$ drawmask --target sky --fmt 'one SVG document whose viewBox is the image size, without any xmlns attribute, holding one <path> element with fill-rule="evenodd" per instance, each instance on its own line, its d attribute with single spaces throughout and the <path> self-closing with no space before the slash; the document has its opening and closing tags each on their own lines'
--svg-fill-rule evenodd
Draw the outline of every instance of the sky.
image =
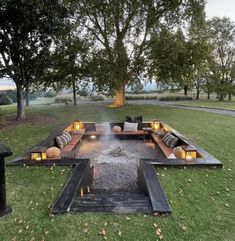
<svg viewBox="0 0 235 241">
<path fill-rule="evenodd" d="M 235 24 L 235 0 L 207 0 L 205 11 L 206 11 L 206 15 L 207 19 L 209 19 L 215 16 L 222 17 L 229 17 Z M 0 79 L 0 90 L 8 89 L 13 87 L 14 89 L 14 83 L 8 80 L 6 80 Z M 147 89 L 151 88 L 152 87 L 148 85 Z M 154 83 L 153 88 L 156 88 Z"/>
<path fill-rule="evenodd" d="M 212 18 L 213 16 L 224 17 L 229 17 L 234 23 L 235 21 L 235 0 L 207 0 L 206 8 L 205 9 L 207 18 Z"/>
</svg>

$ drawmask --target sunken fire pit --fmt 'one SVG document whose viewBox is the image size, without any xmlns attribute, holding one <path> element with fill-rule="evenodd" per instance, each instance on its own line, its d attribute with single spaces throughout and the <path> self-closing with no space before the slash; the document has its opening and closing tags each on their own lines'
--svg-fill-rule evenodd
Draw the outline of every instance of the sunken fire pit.
<svg viewBox="0 0 235 241">
<path fill-rule="evenodd" d="M 156 174 L 156 170 L 153 166 L 176 167 L 192 166 L 209 167 L 222 167 L 222 163 L 210 154 L 193 143 L 171 127 L 160 121 L 137 123 L 135 131 L 125 131 L 124 123 L 105 123 L 105 126 L 110 125 L 110 131 L 97 131 L 95 123 L 83 123 L 80 121 L 75 121 L 58 132 L 53 134 L 20 157 L 19 157 L 7 165 L 12 166 L 33 166 L 68 165 L 73 167 L 73 171 L 71 175 L 51 210 L 52 213 L 99 212 L 124 213 L 143 213 L 166 214 L 171 212 L 169 204 Z M 46 157 L 41 158 L 31 159 L 32 151 L 38 150 L 39 147 L 45 149 L 52 147 L 58 147 L 56 141 L 57 137 L 63 135 L 65 131 L 71 133 L 71 139 L 69 143 L 61 149 L 61 154 L 58 158 L 50 159 Z M 168 147 L 158 133 L 159 130 L 167 132 L 169 137 L 177 139 L 177 146 L 184 148 L 178 152 L 179 156 L 175 156 L 173 148 Z M 122 131 L 117 133 L 111 131 L 113 127 L 118 125 Z M 183 155 L 186 149 L 187 154 Z M 190 152 L 187 150 L 190 146 Z"/>
</svg>

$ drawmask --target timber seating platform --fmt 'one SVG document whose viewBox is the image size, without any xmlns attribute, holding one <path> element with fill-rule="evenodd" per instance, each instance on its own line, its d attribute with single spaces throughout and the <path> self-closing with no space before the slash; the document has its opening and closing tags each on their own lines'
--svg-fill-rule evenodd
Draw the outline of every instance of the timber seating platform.
<svg viewBox="0 0 235 241">
<path fill-rule="evenodd" d="M 27 151 L 26 153 L 6 165 L 9 166 L 50 166 L 54 165 L 63 166 L 71 166 L 73 169 L 72 173 L 53 206 L 51 212 L 55 214 L 64 213 L 89 212 L 119 213 L 140 213 L 167 214 L 171 213 L 171 209 L 169 203 L 156 173 L 156 168 L 165 167 L 179 167 L 177 168 L 190 167 L 222 168 L 223 164 L 212 155 L 198 146 L 171 127 L 164 123 L 159 121 L 158 126 L 158 130 L 154 130 L 152 122 L 144 122 L 138 123 L 136 131 L 124 131 L 124 122 L 109 123 L 111 131 L 96 131 L 95 123 L 89 122 L 81 123 L 79 120 L 69 125 L 50 135 L 44 140 Z M 105 135 L 109 138 L 128 139 L 142 141 L 146 144 L 146 139 L 150 141 L 154 144 L 154 158 L 137 158 L 138 164 L 138 187 L 135 191 L 117 190 L 105 190 L 92 188 L 94 173 L 94 169 L 89 158 L 78 158 L 82 141 L 103 141 L 101 137 Z M 70 133 L 71 137 L 70 141 L 60 149 L 61 155 L 56 158 L 48 158 L 45 154 L 45 150 L 54 147 L 59 148 L 56 138 L 60 135 L 63 135 L 64 131 Z M 163 130 L 177 138 L 176 147 L 182 147 L 183 152 L 185 149 L 184 157 L 181 153 L 179 157 L 175 155 L 174 147 L 170 147 L 159 135 L 159 130 Z M 32 159 L 32 153 L 39 151 L 40 158 L 36 160 Z M 196 153 L 190 154 L 190 159 L 186 159 L 186 150 L 196 151 Z M 120 126 L 121 132 L 112 132 L 113 126 Z M 95 139 L 91 140 L 94 135 Z M 193 147 L 191 149 L 186 147 Z"/>
</svg>

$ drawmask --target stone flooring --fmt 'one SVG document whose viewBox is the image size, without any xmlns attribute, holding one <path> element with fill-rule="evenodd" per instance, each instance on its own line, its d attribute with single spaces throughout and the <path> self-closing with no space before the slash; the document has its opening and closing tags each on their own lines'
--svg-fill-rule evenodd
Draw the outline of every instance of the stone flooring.
<svg viewBox="0 0 235 241">
<path fill-rule="evenodd" d="M 91 165 L 94 165 L 94 179 L 92 189 L 114 190 L 118 190 L 133 191 L 137 189 L 137 170 L 138 160 L 142 158 L 148 158 L 152 159 L 156 158 L 156 150 L 154 144 L 150 142 L 143 142 L 143 140 L 119 140 L 116 139 L 112 140 L 83 141 L 79 150 L 79 154 L 78 158 L 89 158 L 91 161 Z"/>
</svg>

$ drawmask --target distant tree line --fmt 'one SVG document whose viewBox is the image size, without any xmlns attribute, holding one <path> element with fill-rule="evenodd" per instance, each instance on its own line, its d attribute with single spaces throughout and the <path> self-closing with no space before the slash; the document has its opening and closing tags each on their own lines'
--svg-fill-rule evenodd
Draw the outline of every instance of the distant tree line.
<svg viewBox="0 0 235 241">
<path fill-rule="evenodd" d="M 208 21 L 205 20 L 205 0 L 181 0 L 177 1 L 167 0 L 117 0 L 103 0 L 99 1 L 89 0 L 1 0 L 0 5 L 0 77 L 9 77 L 16 83 L 17 120 L 25 118 L 25 101 L 28 106 L 29 94 L 33 90 L 45 91 L 49 87 L 57 91 L 66 87 L 72 87 L 74 104 L 78 101 L 75 94 L 84 92 L 84 86 L 92 82 L 96 88 L 116 97 L 112 106 L 125 106 L 125 93 L 126 87 L 130 87 L 135 93 L 142 89 L 142 81 L 153 81 L 168 88 L 184 89 L 185 96 L 194 87 L 197 92 L 196 97 L 199 98 L 201 91 L 206 91 L 209 99 L 211 93 L 216 93 L 221 101 L 227 96 L 230 101 L 235 92 L 234 84 L 235 74 L 235 50 L 234 43 L 235 25 L 227 18 L 214 18 Z"/>
</svg>

